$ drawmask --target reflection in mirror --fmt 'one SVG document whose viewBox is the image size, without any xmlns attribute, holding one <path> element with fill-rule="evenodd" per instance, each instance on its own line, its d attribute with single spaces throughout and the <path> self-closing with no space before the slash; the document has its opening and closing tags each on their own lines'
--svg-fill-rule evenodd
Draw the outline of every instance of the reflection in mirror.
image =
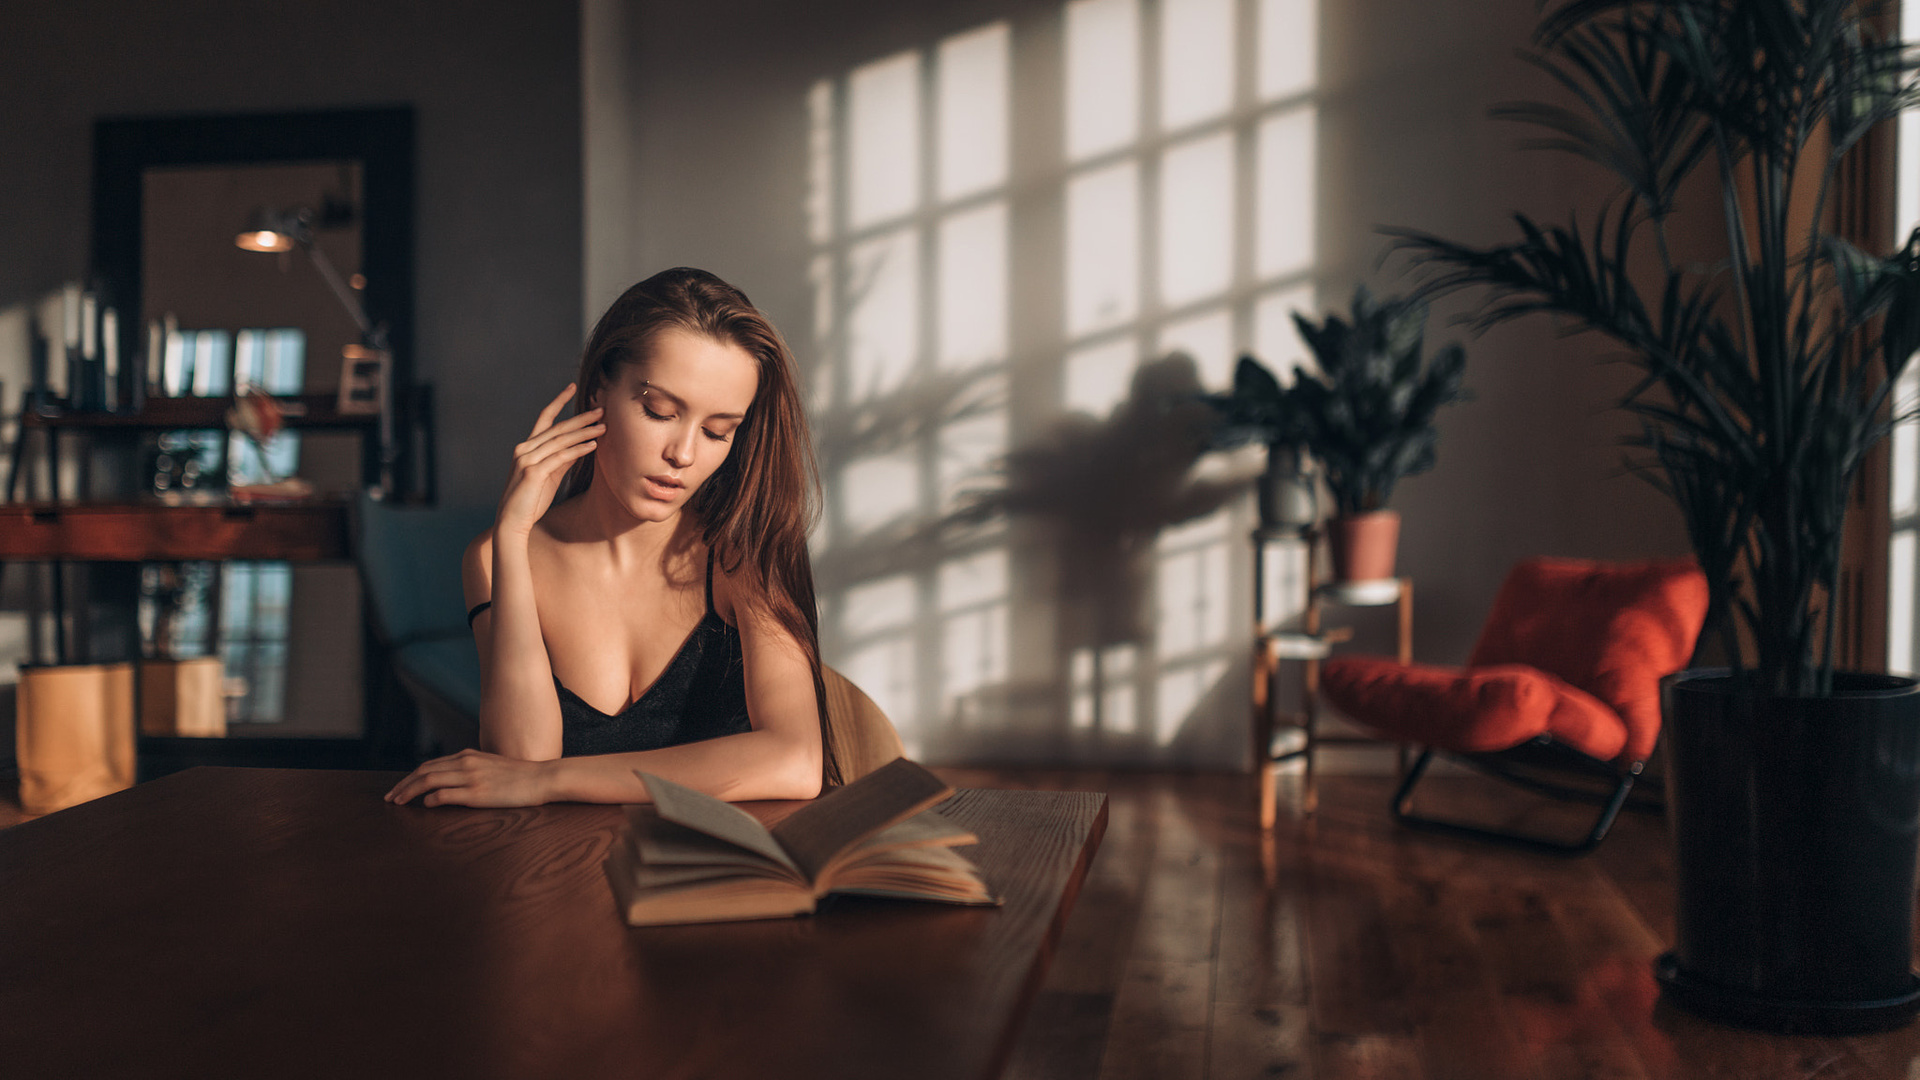
<svg viewBox="0 0 1920 1080">
<path fill-rule="evenodd" d="M 142 174 L 142 319 L 171 327 L 146 377 L 168 396 L 227 396 L 252 386 L 273 395 L 328 394 L 337 390 L 343 352 L 361 341 L 361 329 L 352 313 L 364 284 L 361 229 L 362 167 L 355 159 L 281 164 L 147 168 Z M 271 725 L 275 734 L 358 735 L 358 703 L 350 694 L 287 695 L 289 682 L 321 682 L 325 672 L 351 668 L 358 633 L 316 609 L 323 596 L 358 593 L 342 568 L 265 561 L 206 564 L 177 578 L 178 631 L 165 643 L 150 638 L 143 652 L 175 658 L 217 655 L 222 663 L 229 733 L 245 734 L 251 725 Z M 150 488 L 163 497 L 180 498 L 227 486 L 266 484 L 298 475 L 329 495 L 351 492 L 361 478 L 360 438 L 352 432 L 281 431 L 259 441 L 239 432 L 161 432 L 148 449 Z M 292 242 L 262 242 L 258 230 L 297 215 L 310 233 L 314 259 Z M 321 265 L 334 271 L 344 296 L 337 296 Z M 317 632 L 316 618 L 340 633 Z M 160 598 L 143 595 L 144 608 Z"/>
<path fill-rule="evenodd" d="M 310 364 L 301 392 L 322 393 L 336 389 L 341 350 L 360 341 L 359 328 L 307 259 L 296 250 L 264 254 L 240 248 L 234 238 L 260 208 L 315 210 L 314 244 L 350 283 L 361 275 L 361 230 L 355 208 L 361 199 L 359 163 L 337 161 L 281 165 L 149 168 L 143 175 L 142 320 L 162 319 L 171 313 L 181 329 L 295 327 L 305 332 Z M 337 208 L 332 216 L 321 212 L 328 206 Z"/>
<path fill-rule="evenodd" d="M 92 655 L 142 658 L 142 670 L 195 672 L 196 695 L 216 697 L 228 739 L 172 737 L 219 734 L 219 724 L 142 727 L 140 769 L 158 774 L 194 764 L 399 765 L 413 757 L 414 721 L 379 679 L 362 679 L 363 660 L 370 652 L 357 567 L 340 558 L 351 501 L 374 489 L 395 500 L 432 499 L 430 393 L 412 383 L 414 119 L 410 106 L 301 112 L 104 118 L 94 123 L 92 236 L 87 285 L 116 310 L 129 383 L 163 396 L 121 399 L 122 415 L 53 414 L 44 426 L 63 432 L 89 462 L 92 476 L 64 489 L 88 500 L 148 502 L 138 513 L 162 529 L 211 518 L 152 507 L 153 502 L 229 501 L 243 485 L 249 501 L 269 497 L 301 503 L 291 512 L 234 508 L 218 520 L 246 524 L 175 548 L 200 562 L 70 564 L 67 610 Z M 370 410 L 341 407 L 344 352 L 384 342 L 378 367 L 388 373 Z M 292 245 L 260 237 L 261 221 L 284 228 L 292 217 L 305 225 Z"/>
</svg>

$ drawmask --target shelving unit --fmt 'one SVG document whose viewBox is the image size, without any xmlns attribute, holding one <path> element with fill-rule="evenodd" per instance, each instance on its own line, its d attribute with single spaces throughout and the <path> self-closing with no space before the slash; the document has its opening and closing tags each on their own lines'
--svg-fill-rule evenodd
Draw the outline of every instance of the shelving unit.
<svg viewBox="0 0 1920 1080">
<path fill-rule="evenodd" d="M 35 406 L 30 395 L 23 399 L 5 489 L 5 500 L 10 503 L 23 499 L 30 501 L 65 502 L 70 498 L 59 490 L 62 434 L 135 436 L 142 433 L 184 430 L 228 430 L 227 413 L 235 405 L 232 397 L 149 397 L 139 412 L 72 411 Z M 357 432 L 361 438 L 362 476 L 370 482 L 379 478 L 380 418 L 377 414 L 342 414 L 334 394 L 276 395 L 286 429 L 306 431 L 325 430 Z M 396 393 L 395 409 L 412 417 L 428 437 L 426 468 L 431 469 L 431 389 L 422 386 L 411 393 Z M 24 464 L 30 452 L 30 439 L 37 431 L 47 466 L 49 491 L 43 496 L 37 492 L 32 469 Z"/>
<path fill-rule="evenodd" d="M 166 311 L 194 328 L 301 328 L 313 361 L 342 362 L 345 344 L 375 347 L 385 355 L 383 414 L 341 414 L 334 393 L 276 395 L 291 431 L 334 430 L 331 451 L 350 439 L 359 445 L 359 468 L 322 464 L 306 473 L 339 490 L 380 489 L 396 502 L 435 500 L 431 388 L 414 382 L 414 114 L 405 106 L 299 112 L 109 118 L 94 123 L 91 234 L 87 287 L 118 311 L 119 386 L 101 399 L 132 400 L 133 380 L 146 372 L 142 332 Z M 206 453 L 207 484 L 154 497 L 141 435 L 154 432 L 225 432 L 232 397 L 152 396 L 131 413 L 80 412 L 36 396 L 25 402 L 0 517 L 0 560 L 98 564 L 52 575 L 51 607 L 62 612 L 63 579 L 82 587 L 54 628 L 106 656 L 124 653 L 137 608 L 139 563 L 245 561 L 344 564 L 352 559 L 352 497 L 282 503 L 238 502 L 226 497 L 225 435 L 217 468 Z M 365 700 L 362 737 L 142 738 L 140 770 L 150 774 L 189 764 L 349 766 L 400 763 L 412 756 L 411 712 L 393 707 L 383 656 L 362 626 L 359 643 Z M 275 222 L 354 230 L 351 261 L 323 264 L 328 243 L 289 232 L 313 265 L 289 276 L 284 289 L 248 294 L 189 260 L 170 263 L 155 256 L 203 242 L 226 244 L 259 207 L 275 212 Z M 327 176 L 303 179 L 299 191 L 263 186 L 257 171 L 323 167 Z M 298 644 L 311 656 L 319 634 L 346 656 L 346 625 L 309 619 L 313 635 Z M 205 171 L 212 177 L 199 187 L 168 187 L 159 180 Z M 308 697 L 339 696 L 323 670 Z M 94 640 L 77 624 L 91 617 L 107 631 Z M 216 620 L 221 611 L 217 576 L 206 606 Z M 238 387 L 237 370 L 222 380 L 188 385 Z M 324 593 L 310 610 L 353 599 Z M 275 385 L 277 389 L 327 385 L 323 380 Z M 92 614 L 84 590 L 102 601 Z"/>
<path fill-rule="evenodd" d="M 1397 657 L 1402 664 L 1412 661 L 1413 582 L 1410 577 L 1358 583 L 1322 582 L 1319 529 L 1281 531 L 1257 530 L 1251 535 L 1254 560 L 1254 645 L 1251 725 L 1253 758 L 1258 777 L 1258 812 L 1261 829 L 1271 829 L 1277 817 L 1277 765 L 1299 758 L 1304 764 L 1302 810 L 1309 815 L 1317 809 L 1315 777 L 1317 751 L 1328 745 L 1384 745 L 1370 736 L 1324 733 L 1320 730 L 1319 667 L 1336 646 L 1352 639 L 1352 628 L 1323 626 L 1325 607 L 1374 607 L 1391 605 L 1397 607 Z M 1265 613 L 1267 545 L 1284 542 L 1304 545 L 1306 603 L 1300 631 L 1274 629 Z M 1287 725 L 1300 732 L 1300 744 L 1276 752 L 1274 744 L 1283 720 L 1272 694 L 1274 678 L 1283 660 L 1302 664 L 1300 707 L 1286 717 Z M 1405 745 L 1398 746 L 1398 766 L 1404 773 L 1407 757 Z"/>
<path fill-rule="evenodd" d="M 89 429 L 112 428 L 139 430 L 214 429 L 226 427 L 226 412 L 234 403 L 231 397 L 149 397 L 139 413 L 81 412 L 23 410 L 22 422 L 27 428 L 64 429 Z M 374 429 L 378 423 L 377 414 L 340 414 L 335 394 L 278 395 L 287 428 L 357 428 Z"/>
<path fill-rule="evenodd" d="M 282 502 L 235 500 L 218 488 L 101 501 L 79 498 L 84 492 L 63 490 L 59 458 L 97 442 L 133 449 L 145 433 L 176 431 L 227 431 L 232 397 L 154 397 L 137 414 L 22 409 L 0 519 L 0 564 L 28 562 L 55 565 L 51 601 L 57 658 L 66 656 L 60 637 L 70 617 L 78 655 L 85 656 L 86 603 L 70 598 L 62 563 L 137 565 L 150 562 L 276 561 L 294 563 L 340 563 L 352 560 L 352 506 L 340 497 Z M 244 735 L 209 738 L 141 734 L 137 741 L 141 775 L 155 775 L 195 764 L 365 766 L 371 754 L 411 744 L 411 731 L 396 729 L 394 711 L 384 707 L 377 679 L 362 684 L 362 737 Z M 363 460 L 377 452 L 379 415 L 340 414 L 333 394 L 278 396 L 287 429 L 346 431 L 361 436 Z M 133 581 L 117 573 L 79 578 L 117 598 Z M 376 671 L 370 639 L 362 638 L 363 670 Z"/>
<path fill-rule="evenodd" d="M 337 498 L 280 503 L 236 501 L 214 491 L 127 500 L 86 501 L 83 491 L 67 495 L 60 490 L 60 437 L 63 432 L 124 437 L 169 430 L 226 430 L 232 397 L 154 397 L 137 413 L 70 411 L 22 407 L 0 514 L 0 560 L 113 562 L 275 559 L 294 562 L 350 559 L 348 505 Z M 333 394 L 280 396 L 285 428 L 305 430 L 357 430 L 370 439 L 377 431 L 378 415 L 340 414 Z M 49 489 L 43 498 L 36 489 L 29 438 L 40 431 Z"/>
</svg>

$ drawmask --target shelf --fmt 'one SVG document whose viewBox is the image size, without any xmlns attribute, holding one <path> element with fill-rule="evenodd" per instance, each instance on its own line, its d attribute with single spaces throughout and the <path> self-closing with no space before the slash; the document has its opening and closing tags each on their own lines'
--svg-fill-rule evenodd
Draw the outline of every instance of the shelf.
<svg viewBox="0 0 1920 1080">
<path fill-rule="evenodd" d="M 130 429 L 134 430 L 207 429 L 227 428 L 226 414 L 235 400 L 230 397 L 148 397 L 141 413 L 67 412 L 23 412 L 21 419 L 25 425 L 46 428 Z M 378 414 L 340 414 L 334 394 L 308 394 L 277 397 L 287 411 L 284 420 L 286 428 L 370 428 L 378 423 Z"/>
<path fill-rule="evenodd" d="M 1289 525 L 1259 526 L 1254 529 L 1252 535 L 1255 542 L 1316 542 L 1321 534 L 1321 529 L 1316 523 L 1307 525 Z"/>
<path fill-rule="evenodd" d="M 0 560 L 137 561 L 242 560 L 326 561 L 350 559 L 348 504 L 334 500 L 292 504 L 173 506 L 156 503 L 0 503 Z"/>
<path fill-rule="evenodd" d="M 1398 603 L 1401 597 L 1402 579 L 1389 578 L 1377 580 L 1323 583 L 1315 589 L 1316 596 L 1346 606 L 1384 606 Z"/>
<path fill-rule="evenodd" d="M 1278 659 L 1325 659 L 1330 653 L 1332 643 L 1324 637 L 1295 632 L 1276 632 L 1265 635 L 1273 655 Z"/>
<path fill-rule="evenodd" d="M 1354 634 L 1351 627 L 1340 627 L 1326 630 L 1317 635 L 1294 631 L 1267 631 L 1262 634 L 1276 659 L 1304 660 L 1309 659 L 1324 659 L 1331 654 L 1331 646 L 1350 640 Z"/>
</svg>

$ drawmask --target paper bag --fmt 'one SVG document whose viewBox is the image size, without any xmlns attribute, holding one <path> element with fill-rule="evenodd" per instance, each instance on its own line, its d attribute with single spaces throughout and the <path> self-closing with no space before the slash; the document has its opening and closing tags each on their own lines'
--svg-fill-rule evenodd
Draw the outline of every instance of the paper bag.
<svg viewBox="0 0 1920 1080">
<path fill-rule="evenodd" d="M 133 669 L 130 663 L 22 666 L 17 689 L 16 745 L 22 807 L 28 814 L 45 814 L 133 786 L 135 749 L 133 703 Z"/>
</svg>

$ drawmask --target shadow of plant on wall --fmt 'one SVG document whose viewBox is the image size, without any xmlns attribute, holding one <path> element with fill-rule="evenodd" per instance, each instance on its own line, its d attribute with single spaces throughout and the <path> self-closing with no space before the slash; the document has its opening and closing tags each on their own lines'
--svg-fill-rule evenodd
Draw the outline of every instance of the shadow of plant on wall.
<svg viewBox="0 0 1920 1080">
<path fill-rule="evenodd" d="M 1127 397 L 1104 419 L 1071 414 L 1042 437 L 1005 455 L 992 484 L 969 491 L 963 508 L 943 520 L 944 528 L 978 526 L 1004 519 L 1029 523 L 1051 552 L 1056 593 L 1056 678 L 1051 689 L 1057 716 L 1069 712 L 1075 692 L 1090 700 L 1091 716 L 1075 717 L 1111 743 L 1107 705 L 1117 684 L 1134 684 L 1137 699 L 1154 700 L 1156 625 L 1155 575 L 1159 540 L 1165 530 L 1206 517 L 1234 500 L 1251 482 L 1248 475 L 1195 476 L 1195 467 L 1207 452 L 1216 423 L 1191 357 L 1178 351 L 1138 367 Z M 1172 716 L 1150 725 L 1121 724 L 1143 736 L 1155 728 L 1171 736 Z M 1130 651 L 1125 670 L 1107 670 L 1116 647 Z M 1075 671 L 1076 657 L 1085 658 L 1092 670 Z"/>
</svg>

